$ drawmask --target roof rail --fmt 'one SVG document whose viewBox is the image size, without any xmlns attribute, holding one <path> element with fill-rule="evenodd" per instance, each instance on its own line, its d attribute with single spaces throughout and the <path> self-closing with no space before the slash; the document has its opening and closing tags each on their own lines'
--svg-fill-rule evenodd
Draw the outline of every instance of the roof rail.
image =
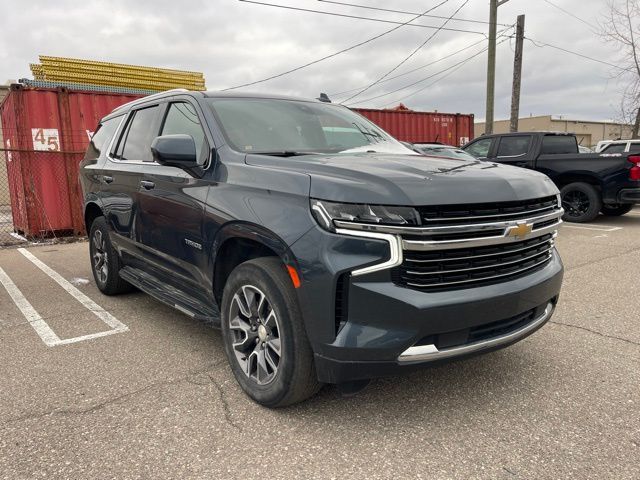
<svg viewBox="0 0 640 480">
<path fill-rule="evenodd" d="M 134 105 L 144 101 L 151 100 L 157 98 L 161 98 L 167 94 L 172 93 L 182 93 L 190 91 L 181 87 L 176 89 L 168 90 L 160 92 L 137 99 L 126 103 L 114 109 L 116 111 L 120 110 L 126 107 Z"/>
</svg>

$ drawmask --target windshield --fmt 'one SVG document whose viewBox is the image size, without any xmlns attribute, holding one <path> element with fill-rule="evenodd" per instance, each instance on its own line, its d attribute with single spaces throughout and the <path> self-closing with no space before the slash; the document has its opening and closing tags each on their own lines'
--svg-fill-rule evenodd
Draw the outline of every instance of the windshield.
<svg viewBox="0 0 640 480">
<path fill-rule="evenodd" d="M 318 153 L 327 154 L 367 152 L 416 155 L 405 147 L 381 129 L 361 116 L 343 106 L 310 102 L 289 100 L 253 98 L 226 98 L 222 99 L 209 99 L 209 103 L 218 121 L 229 144 L 236 150 L 247 153 L 257 153 L 287 156 Z"/>
<path fill-rule="evenodd" d="M 423 153 L 427 155 L 431 155 L 442 156 L 450 158 L 469 160 L 476 160 L 476 158 L 462 150 L 455 148 L 448 147 L 444 146 L 427 146 L 415 145 L 415 147 Z"/>
</svg>

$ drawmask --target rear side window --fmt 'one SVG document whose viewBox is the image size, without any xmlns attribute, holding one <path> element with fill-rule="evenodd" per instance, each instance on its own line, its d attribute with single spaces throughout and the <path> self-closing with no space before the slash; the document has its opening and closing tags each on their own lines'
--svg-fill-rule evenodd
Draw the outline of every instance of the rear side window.
<svg viewBox="0 0 640 480">
<path fill-rule="evenodd" d="M 472 155 L 477 158 L 484 158 L 488 156 L 492 141 L 491 137 L 486 139 L 478 140 L 464 149 L 468 153 Z"/>
<path fill-rule="evenodd" d="M 499 144 L 497 156 L 500 157 L 511 157 L 525 155 L 529 150 L 531 142 L 531 136 L 527 135 L 521 136 L 514 136 L 502 137 Z"/>
<path fill-rule="evenodd" d="M 578 153 L 578 148 L 576 139 L 572 136 L 562 135 L 547 135 L 543 137 L 541 154 L 569 154 Z"/>
<path fill-rule="evenodd" d="M 166 115 L 161 135 L 184 134 L 190 135 L 194 140 L 196 148 L 196 157 L 200 166 L 207 162 L 209 154 L 209 146 L 196 111 L 191 104 L 183 102 L 171 104 Z"/>
<path fill-rule="evenodd" d="M 124 133 L 120 140 L 116 153 L 117 158 L 123 160 L 134 160 L 151 161 L 152 157 L 150 149 L 151 140 L 157 132 L 153 132 L 159 110 L 159 106 L 153 106 L 135 111 L 129 120 Z"/>
<path fill-rule="evenodd" d="M 629 152 L 632 153 L 636 154 L 640 152 L 640 143 L 631 143 L 629 148 Z"/>
<path fill-rule="evenodd" d="M 103 150 L 108 147 L 111 140 L 116 131 L 119 124 L 122 119 L 122 115 L 102 122 L 98 127 L 91 139 L 85 158 L 89 158 L 96 159 L 100 157 Z"/>
<path fill-rule="evenodd" d="M 606 154 L 617 154 L 622 153 L 624 152 L 626 148 L 626 144 L 611 144 L 609 145 L 603 149 L 601 153 Z"/>
</svg>

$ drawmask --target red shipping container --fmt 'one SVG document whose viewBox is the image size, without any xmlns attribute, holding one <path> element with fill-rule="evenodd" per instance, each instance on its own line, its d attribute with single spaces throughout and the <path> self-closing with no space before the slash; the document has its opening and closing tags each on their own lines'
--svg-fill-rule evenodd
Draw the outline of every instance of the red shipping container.
<svg viewBox="0 0 640 480">
<path fill-rule="evenodd" d="M 78 180 L 78 166 L 98 121 L 118 106 L 141 97 L 132 95 L 70 90 L 63 88 L 50 89 L 25 87 L 21 85 L 12 85 L 9 93 L 0 106 L 0 115 L 3 127 L 4 147 L 8 150 L 6 158 L 13 218 L 15 230 L 30 237 L 37 237 L 49 232 L 72 231 L 77 234 L 82 233 L 84 229 L 81 207 L 81 198 Z"/>
<path fill-rule="evenodd" d="M 474 127 L 474 114 L 468 114 L 412 111 L 401 105 L 397 109 L 381 110 L 356 108 L 352 109 L 364 116 L 399 140 L 414 143 L 426 143 L 437 142 L 457 146 L 461 146 L 473 139 Z"/>
</svg>

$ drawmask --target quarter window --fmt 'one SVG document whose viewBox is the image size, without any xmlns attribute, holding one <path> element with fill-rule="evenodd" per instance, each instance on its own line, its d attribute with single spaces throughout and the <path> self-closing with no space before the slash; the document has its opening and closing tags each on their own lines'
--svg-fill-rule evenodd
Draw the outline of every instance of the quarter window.
<svg viewBox="0 0 640 480">
<path fill-rule="evenodd" d="M 531 142 L 531 136 L 526 135 L 522 136 L 510 136 L 501 138 L 497 155 L 499 157 L 512 157 L 524 155 L 528 152 Z"/>
<path fill-rule="evenodd" d="M 569 154 L 578 153 L 578 148 L 576 139 L 574 136 L 564 135 L 547 135 L 543 137 L 541 153 L 544 154 Z"/>
<path fill-rule="evenodd" d="M 492 141 L 491 137 L 486 139 L 479 140 L 468 146 L 465 151 L 477 158 L 485 158 L 488 156 Z"/>
<path fill-rule="evenodd" d="M 129 121 L 124 134 L 120 140 L 116 153 L 116 157 L 122 160 L 133 160 L 152 161 L 150 146 L 152 137 L 155 137 L 153 130 L 156 125 L 156 118 L 159 106 L 154 106 L 135 111 Z"/>
<path fill-rule="evenodd" d="M 624 152 L 626 148 L 626 144 L 611 144 L 606 147 L 601 153 L 608 154 L 617 154 L 622 153 Z"/>
<path fill-rule="evenodd" d="M 102 149 L 109 146 L 108 145 L 116 131 L 119 124 L 122 119 L 122 115 L 102 122 L 94 134 L 91 139 L 86 158 L 91 158 L 96 159 L 100 157 Z"/>
<path fill-rule="evenodd" d="M 193 139 L 196 147 L 196 157 L 200 165 L 205 164 L 209 156 L 209 146 L 195 108 L 191 104 L 183 102 L 172 103 L 169 107 L 163 126 L 161 135 L 184 134 L 190 135 Z"/>
</svg>

